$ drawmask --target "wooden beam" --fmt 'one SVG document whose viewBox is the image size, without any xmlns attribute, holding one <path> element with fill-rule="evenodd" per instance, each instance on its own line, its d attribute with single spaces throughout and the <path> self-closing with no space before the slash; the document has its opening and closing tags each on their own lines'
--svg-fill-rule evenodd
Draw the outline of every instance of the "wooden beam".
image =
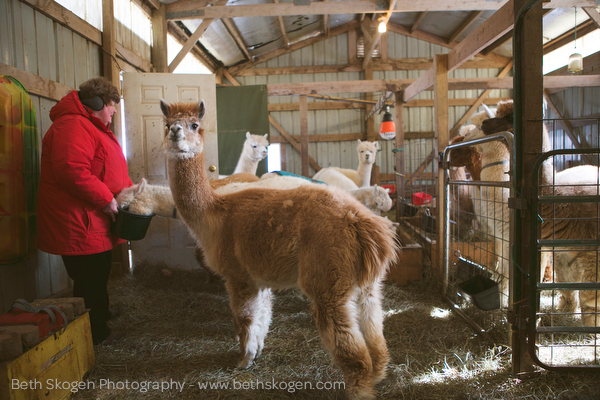
<svg viewBox="0 0 600 400">
<path fill-rule="evenodd" d="M 301 149 L 301 165 L 302 175 L 309 178 L 309 154 L 308 143 L 309 145 L 308 136 L 308 122 L 307 103 L 307 99 L 305 95 L 299 96 L 300 113 Z"/>
<path fill-rule="evenodd" d="M 465 62 L 504 34 L 514 26 L 514 13 L 512 0 L 495 13 L 469 35 L 448 53 L 448 71 L 450 72 Z M 404 91 L 404 96 L 403 101 L 406 102 L 424 90 L 426 90 L 433 85 L 434 75 L 431 69 L 421 76 L 417 81 Z"/>
<path fill-rule="evenodd" d="M 559 121 L 560 124 L 564 127 L 565 131 L 576 149 L 582 149 L 582 145 L 579 140 L 575 135 L 571 123 L 566 119 L 563 116 L 556 105 L 551 98 L 552 97 L 545 90 L 543 94 L 549 107 Z M 588 155 L 584 155 L 588 163 L 592 163 L 587 156 Z"/>
<path fill-rule="evenodd" d="M 573 28 L 556 38 L 550 41 L 543 45 L 543 54 L 545 55 L 569 43 L 573 42 L 574 38 L 575 29 Z M 585 35 L 598 29 L 597 24 L 592 20 L 587 20 L 579 25 L 577 28 L 577 33 L 578 37 L 582 37 Z"/>
<path fill-rule="evenodd" d="M 103 23 L 102 40 L 102 48 L 103 76 L 106 78 L 121 92 L 120 70 L 116 62 L 116 40 L 114 10 L 114 5 L 113 0 L 102 0 L 102 19 Z M 116 112 L 113 116 L 112 120 L 111 129 L 118 142 L 122 145 L 121 124 L 123 118 L 120 107 L 116 107 Z"/>
<path fill-rule="evenodd" d="M 600 27 L 600 14 L 595 7 L 584 7 L 583 9 L 587 14 L 594 22 L 599 29 Z"/>
<path fill-rule="evenodd" d="M 251 67 L 277 57 L 314 44 L 327 39 L 329 39 L 323 35 L 322 35 L 297 42 L 284 48 L 280 48 L 270 52 L 254 58 L 253 60 L 246 63 L 239 64 L 230 68 L 229 71 L 234 77 L 241 70 Z M 359 23 L 356 21 L 352 21 L 331 30 L 330 37 L 333 37 L 346 32 L 357 27 Z"/>
<path fill-rule="evenodd" d="M 188 39 L 183 45 L 182 49 L 179 52 L 168 67 L 169 72 L 172 73 L 183 60 L 185 57 L 195 45 L 196 43 L 202 35 L 208 28 L 213 21 L 213 19 L 205 19 L 196 30 Z"/>
<path fill-rule="evenodd" d="M 395 95 L 395 125 L 396 129 L 395 146 L 395 151 L 392 152 L 395 158 L 394 166 L 395 168 L 393 181 L 395 181 L 396 189 L 396 210 L 399 210 L 399 205 L 402 202 L 405 195 L 405 182 L 406 178 L 404 170 L 404 140 L 408 139 L 407 134 L 404 130 L 404 125 L 403 121 L 404 109 L 402 101 L 402 93 L 396 92 Z M 396 211 L 396 221 L 399 222 L 400 218 L 399 211 Z"/>
<path fill-rule="evenodd" d="M 374 51 L 377 46 L 381 40 L 382 34 L 376 26 L 373 38 L 369 42 L 369 46 L 368 51 L 365 51 L 363 65 L 364 70 L 370 62 Z M 387 25 L 388 22 L 396 5 L 397 0 L 390 0 L 389 4 L 389 8 L 388 12 L 378 18 L 376 22 L 377 25 L 382 22 Z"/>
<path fill-rule="evenodd" d="M 153 41 L 151 51 L 152 62 L 157 72 L 163 73 L 168 72 L 167 39 L 167 31 L 168 33 L 167 21 L 165 15 L 165 5 L 160 3 L 159 9 L 152 9 L 152 39 Z"/>
<path fill-rule="evenodd" d="M 410 29 L 410 33 L 412 34 L 413 33 L 418 29 L 419 25 L 427 14 L 427 11 L 423 11 L 419 13 L 415 21 L 412 25 Z"/>
<path fill-rule="evenodd" d="M 278 16 L 278 22 L 282 36 L 283 36 L 285 46 L 288 46 L 290 43 L 289 37 L 287 35 L 285 25 L 282 17 L 280 16 Z M 274 3 L 279 3 L 279 0 L 274 0 Z"/>
<path fill-rule="evenodd" d="M 217 73 L 219 67 L 210 57 L 210 55 L 204 53 L 202 49 L 196 44 L 192 48 L 191 52 L 197 60 L 198 60 L 213 73 Z M 167 24 L 168 29 L 168 33 L 172 35 L 179 44 L 184 45 L 190 36 L 178 25 L 172 21 L 168 21 Z"/>
<path fill-rule="evenodd" d="M 435 73 L 434 86 L 434 129 L 436 137 L 434 143 L 435 154 L 438 154 L 444 150 L 449 142 L 449 134 L 448 130 L 449 126 L 448 85 L 448 54 L 439 54 L 435 56 L 434 69 Z M 446 226 L 444 218 L 444 208 L 441 204 L 446 204 L 445 191 L 445 183 L 439 168 L 439 163 L 434 163 L 434 170 L 437 176 L 437 201 L 440 205 L 437 209 L 437 239 L 440 244 L 444 241 L 446 233 Z M 438 269 L 441 270 L 443 265 L 444 255 L 442 251 L 438 251 L 438 259 L 434 261 L 438 262 Z"/>
<path fill-rule="evenodd" d="M 288 142 L 290 144 L 300 153 L 303 153 L 300 144 L 276 121 L 273 117 L 269 115 L 269 122 L 280 132 L 281 136 L 285 138 Z M 321 168 L 310 156 L 308 162 L 313 166 L 313 168 L 318 172 Z"/>
<path fill-rule="evenodd" d="M 352 133 L 348 134 L 330 134 L 308 135 L 308 139 L 309 143 L 335 142 L 348 141 L 367 140 L 367 135 L 364 133 Z M 434 131 L 415 131 L 413 132 L 404 132 L 404 136 L 406 140 L 434 138 Z M 272 143 L 288 143 L 287 137 L 279 136 L 271 136 L 269 140 Z M 290 137 L 299 142 L 301 139 L 301 135 L 290 135 Z"/>
<path fill-rule="evenodd" d="M 0 63 L 0 75 L 9 75 L 14 77 L 21 82 L 27 91 L 32 95 L 38 96 L 53 100 L 58 101 L 68 94 L 71 91 L 76 89 L 60 83 L 43 78 L 39 76 L 2 63 Z"/>
<path fill-rule="evenodd" d="M 403 80 L 377 80 L 367 81 L 363 80 L 353 81 L 319 82 L 280 84 L 268 84 L 267 88 L 269 96 L 313 94 L 318 93 L 324 94 L 333 93 L 360 92 L 360 93 L 394 91 L 401 91 L 419 82 L 419 80 L 407 79 Z M 513 89 L 513 77 L 505 77 L 503 78 L 471 78 L 449 79 L 449 90 L 499 89 Z M 572 87 L 600 87 L 600 76 L 596 75 L 585 76 L 576 75 L 574 76 L 543 76 L 544 88 L 551 89 L 562 89 Z M 432 69 L 425 72 L 433 74 Z"/>
<path fill-rule="evenodd" d="M 451 35 L 448 39 L 448 43 L 452 43 L 465 31 L 483 14 L 483 11 L 472 11 L 468 18 L 464 20 L 461 24 Z"/>
<path fill-rule="evenodd" d="M 154 68 L 152 63 L 144 59 L 134 52 L 124 47 L 120 43 L 115 43 L 116 57 L 122 60 L 141 71 L 146 72 L 152 72 Z"/>
<path fill-rule="evenodd" d="M 244 54 L 248 60 L 253 59 L 249 52 L 245 43 L 237 28 L 231 19 L 225 18 L 221 20 L 223 22 L 234 39 L 239 48 Z"/>
<path fill-rule="evenodd" d="M 485 100 L 491 92 L 489 89 L 484 91 L 470 108 L 452 129 L 450 132 L 449 139 L 453 138 L 457 135 L 460 128 L 470 117 L 478 108 Z M 513 66 L 513 62 L 511 60 L 505 67 L 497 76 L 501 78 L 505 76 L 511 71 Z"/>
<path fill-rule="evenodd" d="M 159 0 L 144 0 L 153 10 L 157 10 L 160 9 L 161 4 Z"/>
<path fill-rule="evenodd" d="M 180 20 L 185 19 L 220 18 L 280 16 L 342 14 L 374 14 L 388 12 L 382 8 L 377 0 L 317 2 L 311 2 L 307 5 L 296 5 L 292 3 L 272 3 L 251 5 L 209 6 L 208 2 L 188 0 L 189 1 L 178 1 L 167 5 L 167 18 Z M 417 1 L 403 1 L 395 6 L 393 12 L 449 11 L 497 10 L 506 4 L 506 0 L 497 1 L 475 0 L 450 2 L 446 0 L 421 0 Z M 575 6 L 584 7 L 595 7 L 595 0 L 552 0 L 544 3 L 544 8 L 567 8 Z"/>
</svg>

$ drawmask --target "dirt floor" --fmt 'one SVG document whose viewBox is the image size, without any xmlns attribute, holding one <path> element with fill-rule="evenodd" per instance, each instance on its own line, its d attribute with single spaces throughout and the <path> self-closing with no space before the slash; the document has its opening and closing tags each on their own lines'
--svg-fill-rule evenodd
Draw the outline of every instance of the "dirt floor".
<svg viewBox="0 0 600 400">
<path fill-rule="evenodd" d="M 74 400 L 118 399 L 341 399 L 345 398 L 342 375 L 323 347 L 312 319 L 309 302 L 299 290 L 276 293 L 271 328 L 262 354 L 248 371 L 235 369 L 239 348 L 234 336 L 226 291 L 221 282 L 207 284 L 205 270 L 172 270 L 165 266 L 145 266 L 136 268 L 129 276 L 110 280 L 111 302 L 121 307 L 123 314 L 111 322 L 112 329 L 125 330 L 128 337 L 111 346 L 95 346 L 96 364 L 86 380 L 89 389 L 76 392 Z M 427 278 L 407 286 L 385 285 L 385 333 L 391 357 L 387 378 L 376 386 L 377 399 L 600 399 L 600 372 L 561 373 L 539 370 L 530 376 L 517 379 L 511 375 L 510 348 L 504 343 L 491 344 L 473 331 L 439 296 L 434 282 Z"/>
</svg>

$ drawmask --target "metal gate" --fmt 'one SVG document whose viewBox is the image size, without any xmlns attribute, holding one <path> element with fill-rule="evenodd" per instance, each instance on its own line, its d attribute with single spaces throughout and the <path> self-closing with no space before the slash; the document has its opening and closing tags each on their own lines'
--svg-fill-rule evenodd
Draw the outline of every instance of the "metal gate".
<svg viewBox="0 0 600 400">
<path fill-rule="evenodd" d="M 529 353 L 535 363 L 547 369 L 565 369 L 600 368 L 600 178 L 597 167 L 592 165 L 572 167 L 572 163 L 600 165 L 600 149 L 570 149 L 554 150 L 543 154 L 537 159 L 531 181 L 532 187 L 537 189 L 537 194 L 531 198 L 529 209 L 533 216 L 531 226 L 532 238 L 530 246 L 539 250 L 532 253 L 529 297 L 530 311 L 527 320 Z M 571 167 L 555 173 L 550 181 L 544 180 L 541 173 L 542 167 L 549 163 L 555 166 Z"/>
<path fill-rule="evenodd" d="M 478 332 L 494 343 L 509 344 L 509 325 L 507 319 L 507 309 L 510 304 L 510 278 L 511 260 L 509 256 L 512 240 L 513 212 L 508 206 L 508 198 L 513 192 L 510 181 L 492 181 L 460 180 L 452 179 L 449 158 L 452 150 L 469 147 L 478 144 L 495 141 L 502 141 L 506 143 L 512 155 L 513 138 L 511 133 L 504 132 L 467 142 L 449 145 L 442 154 L 442 174 L 445 184 L 445 196 L 444 217 L 447 232 L 443 249 L 444 253 L 443 292 L 444 299 Z"/>
<path fill-rule="evenodd" d="M 443 283 L 444 297 L 461 316 L 481 334 L 496 343 L 510 343 L 509 318 L 513 304 L 519 303 L 521 312 L 525 310 L 525 317 L 511 321 L 516 324 L 526 323 L 527 335 L 527 347 L 532 361 L 546 369 L 565 369 L 600 368 L 600 174 L 596 165 L 600 165 L 600 148 L 555 150 L 541 154 L 531 175 L 532 193 L 527 193 L 527 199 L 514 199 L 514 189 L 511 181 L 499 182 L 456 180 L 450 178 L 449 156 L 452 150 L 499 139 L 506 142 L 512 155 L 512 135 L 507 132 L 448 146 L 442 155 L 442 174 L 445 184 L 445 198 L 444 217 L 447 233 L 444 245 L 444 268 Z M 522 201 L 532 215 L 530 248 L 535 249 L 530 260 L 513 260 L 513 209 L 507 204 L 495 204 L 503 209 L 510 228 L 510 237 L 498 237 L 496 231 L 478 231 L 459 222 L 470 220 L 464 216 L 466 212 L 457 199 L 470 200 L 475 204 L 472 216 L 481 224 L 486 216 L 480 211 L 494 203 L 499 196 L 489 196 L 491 189 L 508 191 L 513 202 Z M 513 298 L 513 278 L 498 266 L 508 260 L 509 271 L 519 271 L 527 277 L 530 290 L 527 298 Z M 554 143 L 555 147 L 566 147 L 564 143 Z M 548 174 L 549 163 L 552 172 Z M 545 167 L 546 175 L 541 174 Z"/>
</svg>

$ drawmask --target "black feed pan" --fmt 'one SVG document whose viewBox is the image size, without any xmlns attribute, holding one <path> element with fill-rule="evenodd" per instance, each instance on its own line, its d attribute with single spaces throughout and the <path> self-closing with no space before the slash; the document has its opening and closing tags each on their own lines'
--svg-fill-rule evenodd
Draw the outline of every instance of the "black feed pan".
<svg viewBox="0 0 600 400">
<path fill-rule="evenodd" d="M 457 285 L 461 295 L 476 306 L 482 310 L 492 310 L 500 308 L 499 285 L 498 283 L 481 275 L 478 275 Z"/>
<path fill-rule="evenodd" d="M 111 224 L 111 233 L 120 238 L 128 240 L 139 240 L 144 238 L 150 224 L 151 220 L 155 214 L 147 215 L 143 215 L 132 213 L 119 207 L 119 212 L 116 216 L 116 221 Z"/>
</svg>

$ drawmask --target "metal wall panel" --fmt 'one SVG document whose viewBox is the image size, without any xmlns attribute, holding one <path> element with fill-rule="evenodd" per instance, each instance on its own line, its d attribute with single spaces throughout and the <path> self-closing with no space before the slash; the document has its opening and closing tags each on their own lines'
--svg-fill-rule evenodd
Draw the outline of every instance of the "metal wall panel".
<svg viewBox="0 0 600 400">
<path fill-rule="evenodd" d="M 0 0 L 0 62 L 27 72 L 74 88 L 84 81 L 100 75 L 101 67 L 101 51 L 97 45 L 88 41 L 82 37 L 17 0 Z M 70 283 L 60 257 L 38 251 L 34 256 L 27 260 L 16 264 L 1 266 L 0 276 L 10 283 L 10 290 L 3 286 L 0 290 L 0 313 L 5 311 L 18 296 L 31 300 L 50 296 L 69 288 Z M 41 152 L 41 140 L 52 123 L 49 117 L 50 110 L 57 102 L 31 94 L 36 111 L 39 147 Z M 81 6 L 83 2 L 72 0 L 74 7 Z M 86 0 L 93 4 L 95 0 Z"/>
</svg>

